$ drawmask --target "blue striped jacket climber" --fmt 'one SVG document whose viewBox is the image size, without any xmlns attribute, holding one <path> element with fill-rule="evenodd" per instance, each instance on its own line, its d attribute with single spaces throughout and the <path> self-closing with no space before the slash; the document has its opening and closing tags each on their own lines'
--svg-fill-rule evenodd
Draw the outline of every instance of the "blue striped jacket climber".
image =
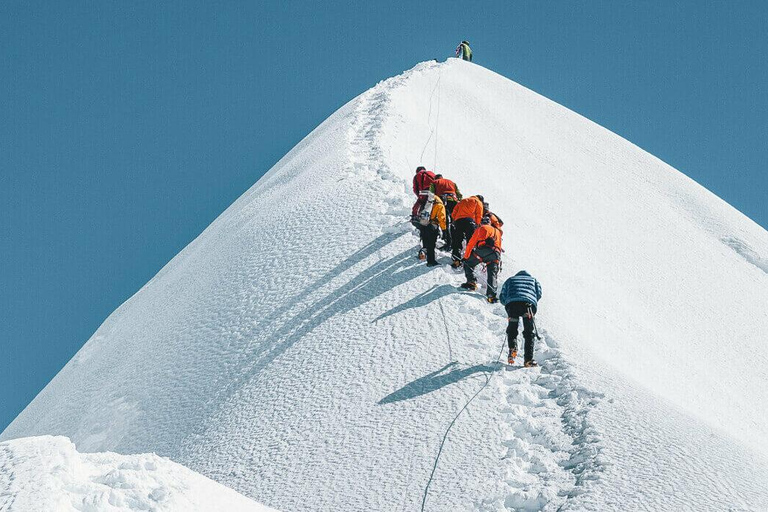
<svg viewBox="0 0 768 512">
<path fill-rule="evenodd" d="M 535 306 L 542 295 L 541 284 L 526 271 L 522 270 L 514 276 L 507 279 L 503 285 L 499 299 L 502 304 L 505 305 L 511 302 L 526 302 Z"/>
</svg>

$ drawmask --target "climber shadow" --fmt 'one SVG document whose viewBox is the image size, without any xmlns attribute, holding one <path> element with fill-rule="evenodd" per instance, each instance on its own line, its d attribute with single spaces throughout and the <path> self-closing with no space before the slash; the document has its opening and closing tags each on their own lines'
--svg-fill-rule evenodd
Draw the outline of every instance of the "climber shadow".
<svg viewBox="0 0 768 512">
<path fill-rule="evenodd" d="M 377 251 L 382 249 L 402 236 L 411 233 L 408 231 L 395 231 L 393 232 L 385 232 L 359 249 L 344 260 L 318 280 L 314 282 L 298 295 L 300 296 L 311 290 L 320 288 L 353 266 L 367 258 Z"/>
<path fill-rule="evenodd" d="M 284 300 L 284 305 L 277 308 L 267 315 L 261 318 L 259 322 L 255 324 L 253 330 L 259 330 L 268 329 L 276 323 L 281 321 L 288 313 L 291 309 L 295 301 L 330 283 L 332 280 L 378 251 L 384 248 L 397 239 L 405 234 L 405 232 L 387 232 L 372 240 L 345 259 L 324 275 L 301 290 L 297 292 L 288 300 Z"/>
<path fill-rule="evenodd" d="M 354 310 L 385 292 L 424 274 L 424 267 L 414 260 L 415 249 L 411 247 L 387 259 L 374 263 L 358 274 L 354 280 L 343 288 L 332 291 L 298 313 L 293 314 L 289 313 L 268 323 L 260 322 L 258 332 L 263 342 L 253 348 L 249 354 L 251 365 L 232 386 L 237 386 L 248 381 L 294 345 L 320 326 L 336 316 Z"/>
<path fill-rule="evenodd" d="M 383 313 L 371 322 L 374 323 L 387 317 L 409 309 L 425 306 L 434 301 L 453 293 L 463 293 L 453 285 L 444 284 L 442 285 L 435 285 L 430 289 L 403 303 Z"/>
<path fill-rule="evenodd" d="M 248 350 L 242 372 L 230 379 L 223 396 L 232 396 L 275 360 L 317 328 L 334 317 L 352 310 L 375 298 L 385 291 L 400 285 L 424 274 L 424 267 L 415 261 L 416 247 L 411 247 L 389 258 L 378 261 L 365 268 L 349 283 L 325 294 L 311 304 L 298 311 L 293 310 L 293 300 L 287 300 L 286 305 L 279 307 L 253 325 L 244 335 L 253 341 Z M 330 282 L 336 276 L 401 237 L 405 233 L 385 233 L 367 244 L 317 281 L 309 285 L 293 298 L 299 297 Z"/>
<path fill-rule="evenodd" d="M 458 362 L 451 362 L 438 370 L 413 381 L 383 398 L 377 404 L 383 405 L 411 399 L 433 392 L 447 386 L 461 381 L 476 374 L 494 372 L 502 366 L 498 363 L 492 364 L 479 364 L 465 368 L 457 368 Z M 443 373 L 450 368 L 449 372 Z"/>
<path fill-rule="evenodd" d="M 424 266 L 415 261 L 414 255 L 416 251 L 415 247 L 407 249 L 388 259 L 375 263 L 361 272 L 350 283 L 340 290 L 333 291 L 325 297 L 317 301 L 310 309 L 314 309 L 315 313 L 312 317 L 325 319 L 350 310 L 362 305 L 384 293 L 423 275 L 425 271 Z"/>
</svg>

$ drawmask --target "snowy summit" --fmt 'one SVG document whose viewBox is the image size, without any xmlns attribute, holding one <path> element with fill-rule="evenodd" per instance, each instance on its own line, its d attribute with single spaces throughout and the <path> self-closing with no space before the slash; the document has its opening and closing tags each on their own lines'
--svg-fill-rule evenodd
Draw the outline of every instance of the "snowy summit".
<svg viewBox="0 0 768 512">
<path fill-rule="evenodd" d="M 158 453 L 263 504 L 282 511 L 721 510 L 768 510 L 768 346 L 768 233 L 725 202 L 663 162 L 589 120 L 481 66 L 451 58 L 445 63 L 426 62 L 363 93 L 322 123 L 106 321 L 77 354 L 1 435 L 0 441 L 39 435 L 68 436 L 82 452 Z M 525 268 L 540 280 L 544 293 L 538 311 L 537 369 L 505 366 L 505 309 L 459 287 L 464 275 L 450 268 L 450 256 L 438 252 L 439 267 L 428 268 L 416 258 L 419 243 L 408 220 L 414 198 L 409 183 L 419 164 L 457 182 L 465 196 L 479 193 L 504 220 L 502 281 Z M 0 486 L 0 511 L 8 494 Z"/>
</svg>

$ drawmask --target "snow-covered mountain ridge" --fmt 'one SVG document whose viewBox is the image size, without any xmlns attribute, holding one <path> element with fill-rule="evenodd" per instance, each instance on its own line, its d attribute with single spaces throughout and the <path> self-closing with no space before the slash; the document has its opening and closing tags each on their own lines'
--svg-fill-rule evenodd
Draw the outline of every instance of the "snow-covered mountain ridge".
<svg viewBox="0 0 768 512">
<path fill-rule="evenodd" d="M 158 452 L 278 510 L 594 510 L 768 509 L 768 406 L 766 328 L 768 233 L 715 196 L 659 160 L 590 121 L 482 67 L 451 59 L 446 64 L 424 63 L 369 90 L 340 109 L 299 144 L 143 288 L 113 314 L 60 373 L 2 435 L 2 439 L 39 434 L 66 434 L 84 451 Z M 455 289 L 462 277 L 446 267 L 429 270 L 415 260 L 417 241 L 405 219 L 411 200 L 408 182 L 417 164 L 435 168 L 458 183 L 465 194 L 482 193 L 505 222 L 503 279 L 524 267 L 542 281 L 540 370 L 502 370 L 497 363 L 505 326 L 504 310 Z"/>
</svg>

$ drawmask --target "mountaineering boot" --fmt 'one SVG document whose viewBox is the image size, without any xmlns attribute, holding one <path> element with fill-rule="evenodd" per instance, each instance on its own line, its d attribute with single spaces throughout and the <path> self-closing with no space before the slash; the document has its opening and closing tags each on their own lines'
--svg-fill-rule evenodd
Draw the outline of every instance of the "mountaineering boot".
<svg viewBox="0 0 768 512">
<path fill-rule="evenodd" d="M 440 264 L 436 261 L 432 262 L 427 262 L 426 266 L 429 267 L 439 266 L 438 265 Z"/>
<path fill-rule="evenodd" d="M 426 258 L 426 250 L 422 248 L 422 249 L 419 250 L 418 257 L 419 260 L 425 260 Z"/>
<path fill-rule="evenodd" d="M 498 299 L 496 295 L 494 294 L 489 294 L 487 297 L 487 302 L 491 304 L 497 303 L 498 301 Z"/>
<path fill-rule="evenodd" d="M 539 365 L 533 360 L 528 360 L 530 361 L 525 361 L 524 366 L 525 367 L 527 368 L 532 367 L 536 367 Z"/>
<path fill-rule="evenodd" d="M 517 351 L 515 350 L 510 350 L 508 358 L 508 364 L 513 365 L 517 355 Z"/>
<path fill-rule="evenodd" d="M 459 260 L 454 259 L 451 264 L 452 267 L 456 269 L 457 268 L 461 267 L 461 261 Z"/>
<path fill-rule="evenodd" d="M 473 291 L 477 289 L 477 283 L 475 282 L 465 282 L 467 283 L 462 283 L 460 286 L 461 288 L 469 290 L 473 290 Z"/>
</svg>

